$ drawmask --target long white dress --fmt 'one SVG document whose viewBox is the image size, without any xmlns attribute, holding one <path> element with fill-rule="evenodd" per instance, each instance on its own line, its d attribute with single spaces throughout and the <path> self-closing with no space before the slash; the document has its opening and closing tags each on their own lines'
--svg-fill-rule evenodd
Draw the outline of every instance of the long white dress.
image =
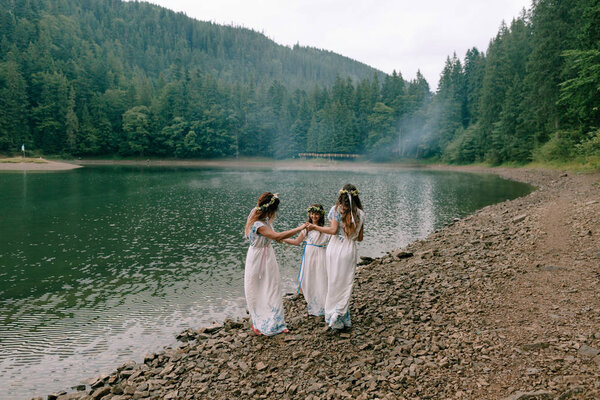
<svg viewBox="0 0 600 400">
<path fill-rule="evenodd" d="M 326 247 L 329 235 L 313 230 L 305 234 L 305 242 L 298 280 L 300 281 L 303 294 L 307 303 L 308 313 L 315 316 L 323 316 L 325 312 L 325 301 L 327 293 Z"/>
<path fill-rule="evenodd" d="M 271 240 L 259 234 L 257 229 L 264 225 L 272 229 L 268 220 L 254 222 L 247 236 L 250 242 L 245 265 L 245 295 L 248 309 L 254 327 L 264 335 L 274 335 L 280 333 L 286 328 L 280 281 L 280 275 L 279 268 L 272 245 Z"/>
<path fill-rule="evenodd" d="M 349 238 L 345 235 L 341 214 L 336 206 L 333 206 L 328 215 L 329 220 L 336 220 L 338 223 L 338 229 L 337 233 L 331 236 L 326 252 L 328 286 L 325 307 L 325 320 L 329 327 L 336 329 L 341 329 L 345 327 L 351 327 L 351 322 L 349 308 L 349 303 L 352 291 L 357 258 L 357 253 L 356 240 L 363 225 L 365 218 L 365 213 L 359 209 L 354 217 L 357 226 L 354 234 Z"/>
</svg>

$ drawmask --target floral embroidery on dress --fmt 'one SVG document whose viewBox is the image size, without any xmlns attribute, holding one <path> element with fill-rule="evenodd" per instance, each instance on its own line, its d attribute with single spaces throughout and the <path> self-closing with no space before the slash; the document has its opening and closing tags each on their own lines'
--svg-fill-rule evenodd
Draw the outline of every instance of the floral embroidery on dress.
<svg viewBox="0 0 600 400">
<path fill-rule="evenodd" d="M 312 244 L 320 246 L 324 246 L 325 245 L 327 241 L 327 237 L 315 230 L 311 230 L 313 231 L 309 231 L 304 240 L 307 244 Z M 324 238 L 324 240 L 320 239 Z"/>
<path fill-rule="evenodd" d="M 249 241 L 251 246 L 258 247 L 264 247 L 268 246 L 271 240 L 262 235 L 258 234 L 258 229 L 263 226 L 268 226 L 266 227 L 272 228 L 268 221 L 256 221 L 251 227 L 248 234 L 247 238 Z"/>
<path fill-rule="evenodd" d="M 352 327 L 349 309 L 343 316 L 339 316 L 335 313 L 327 318 L 326 317 L 326 322 L 331 328 L 338 329 L 342 329 L 345 327 Z"/>
<path fill-rule="evenodd" d="M 281 332 L 286 329 L 286 325 L 284 319 L 284 314 L 282 310 L 276 307 L 271 307 L 271 312 L 273 317 L 267 319 L 261 322 L 259 328 L 260 332 L 266 335 L 273 335 Z"/>
<path fill-rule="evenodd" d="M 320 304 L 319 299 L 315 296 L 314 295 L 310 302 L 307 302 L 307 307 L 309 314 L 317 316 L 323 316 L 325 313 L 324 305 Z"/>
<path fill-rule="evenodd" d="M 332 236 L 337 236 L 338 239 L 343 240 L 347 239 L 343 229 L 344 225 L 341 214 L 338 209 L 338 206 L 333 206 L 330 210 L 328 215 L 328 219 L 332 221 L 334 220 L 338 222 L 338 231 Z M 361 209 L 357 209 L 356 221 L 359 228 L 356 233 L 357 234 L 364 222 L 364 213 Z M 355 240 L 354 236 L 351 240 Z"/>
</svg>

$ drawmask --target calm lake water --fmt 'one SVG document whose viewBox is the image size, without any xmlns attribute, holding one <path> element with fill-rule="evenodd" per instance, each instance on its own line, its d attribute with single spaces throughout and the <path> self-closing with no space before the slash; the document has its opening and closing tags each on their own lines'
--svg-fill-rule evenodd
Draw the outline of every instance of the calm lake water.
<svg viewBox="0 0 600 400">
<path fill-rule="evenodd" d="M 88 167 L 67 172 L 43 173 L 0 173 L 0 389 L 0 398 L 25 398 L 67 388 L 103 372 L 108 372 L 129 359 L 141 361 L 144 355 L 174 343 L 176 334 L 189 327 L 198 328 L 214 320 L 245 316 L 243 281 L 247 245 L 242 237 L 245 220 L 260 192 L 278 192 L 282 203 L 274 227 L 284 231 L 304 221 L 306 206 L 319 201 L 328 209 L 335 203 L 338 189 L 345 183 L 354 183 L 359 189 L 367 217 L 364 242 L 359 245 L 359 255 L 377 256 L 423 237 L 457 217 L 462 217 L 486 205 L 528 194 L 532 187 L 493 176 L 408 169 L 370 169 L 356 172 L 315 170 L 308 171 L 135 167 Z M 275 244 L 285 292 L 293 292 L 301 254 L 299 247 Z"/>
</svg>

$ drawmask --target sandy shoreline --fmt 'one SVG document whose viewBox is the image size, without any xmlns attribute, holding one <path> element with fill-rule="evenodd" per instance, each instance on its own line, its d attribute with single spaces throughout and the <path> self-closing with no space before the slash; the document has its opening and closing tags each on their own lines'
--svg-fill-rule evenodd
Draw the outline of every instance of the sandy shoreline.
<svg viewBox="0 0 600 400">
<path fill-rule="evenodd" d="M 535 185 L 539 189 L 525 197 L 489 206 L 460 221 L 357 269 L 352 304 L 353 330 L 339 334 L 325 334 L 322 319 L 305 317 L 306 305 L 301 297 L 284 300 L 290 334 L 268 338 L 252 335 L 248 320 L 226 321 L 207 328 L 192 327 L 179 336 L 182 345 L 122 365 L 112 373 L 93 379 L 78 392 L 49 395 L 49 399 L 228 399 L 232 398 L 333 399 L 584 399 L 600 398 L 600 213 L 600 173 L 581 175 L 548 170 L 466 167 L 429 166 L 434 169 L 494 174 Z"/>
<path fill-rule="evenodd" d="M 0 162 L 0 171 L 59 171 L 70 170 L 80 168 L 82 167 L 71 162 L 53 161 L 42 159 L 41 158 L 40 162 L 20 162 L 16 163 L 12 162 Z"/>
</svg>

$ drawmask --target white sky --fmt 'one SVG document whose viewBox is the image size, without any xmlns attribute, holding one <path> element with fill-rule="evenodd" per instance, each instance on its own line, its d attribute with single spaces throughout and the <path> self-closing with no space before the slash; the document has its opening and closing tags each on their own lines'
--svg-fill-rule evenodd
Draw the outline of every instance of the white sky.
<svg viewBox="0 0 600 400">
<path fill-rule="evenodd" d="M 250 28 L 263 33 L 278 43 L 288 45 L 299 44 L 333 51 L 362 62 L 388 73 L 399 70 L 406 80 L 414 79 L 419 68 L 434 91 L 447 56 L 455 52 L 462 60 L 468 48 L 475 46 L 482 51 L 486 51 L 490 39 L 496 35 L 502 20 L 509 24 L 512 19 L 518 16 L 523 8 L 530 9 L 531 0 L 383 0 L 377 1 L 353 0 L 150 0 L 150 2 L 177 11 L 182 11 L 195 19 Z"/>
</svg>

